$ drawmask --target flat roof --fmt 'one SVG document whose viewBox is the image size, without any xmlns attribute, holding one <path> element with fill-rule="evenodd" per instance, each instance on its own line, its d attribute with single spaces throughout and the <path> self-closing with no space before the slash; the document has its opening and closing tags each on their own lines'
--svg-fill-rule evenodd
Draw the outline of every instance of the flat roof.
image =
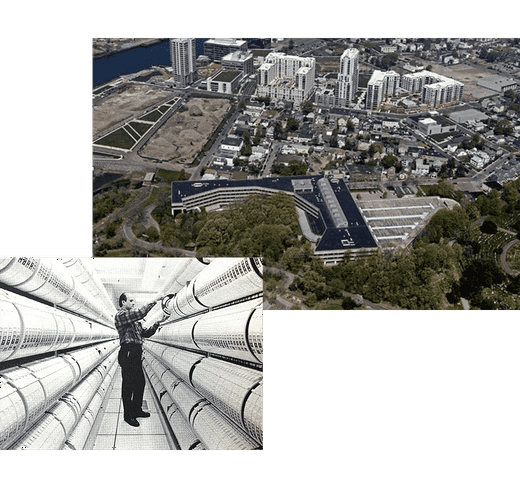
<svg viewBox="0 0 520 488">
<path fill-rule="evenodd" d="M 312 223 L 314 231 L 319 230 L 321 238 L 315 252 L 369 248 L 377 248 L 377 244 L 360 212 L 345 183 L 342 179 L 329 179 L 319 175 L 314 176 L 266 178 L 242 181 L 223 180 L 203 181 L 178 181 L 172 182 L 172 205 L 182 203 L 183 199 L 200 193 L 222 188 L 229 188 L 260 187 L 284 192 L 298 196 L 319 209 L 320 217 Z M 319 186 L 327 186 L 327 191 L 323 193 Z"/>
<path fill-rule="evenodd" d="M 226 70 L 224 71 L 220 71 L 211 81 L 229 82 L 233 81 L 236 77 L 241 75 L 241 71 L 231 70 Z"/>
<path fill-rule="evenodd" d="M 213 44 L 221 46 L 242 46 L 247 43 L 247 41 L 234 38 L 216 38 L 212 39 L 209 39 L 204 42 L 204 44 Z"/>
</svg>

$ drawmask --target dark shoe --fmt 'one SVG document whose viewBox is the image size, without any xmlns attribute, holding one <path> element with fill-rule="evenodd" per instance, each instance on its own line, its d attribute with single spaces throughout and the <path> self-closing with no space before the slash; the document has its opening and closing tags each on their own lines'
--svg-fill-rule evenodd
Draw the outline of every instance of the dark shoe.
<svg viewBox="0 0 520 488">
<path fill-rule="evenodd" d="M 134 427 L 139 427 L 140 424 L 139 423 L 136 419 L 137 418 L 124 418 L 125 422 L 126 422 L 130 425 Z"/>
<path fill-rule="evenodd" d="M 145 411 L 143 411 L 139 412 L 139 413 L 134 416 L 136 417 L 141 417 L 145 418 L 150 417 L 150 413 Z"/>
</svg>

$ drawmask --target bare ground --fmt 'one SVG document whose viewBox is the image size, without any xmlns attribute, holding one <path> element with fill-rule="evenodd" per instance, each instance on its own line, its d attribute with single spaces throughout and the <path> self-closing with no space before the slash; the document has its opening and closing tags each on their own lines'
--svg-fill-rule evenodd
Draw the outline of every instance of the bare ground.
<svg viewBox="0 0 520 488">
<path fill-rule="evenodd" d="M 179 163 L 189 161 L 202 147 L 208 138 L 221 121 L 229 106 L 229 101 L 225 99 L 210 99 L 197 98 L 189 100 L 184 108 L 188 110 L 179 111 L 170 118 L 165 123 L 146 145 L 141 152 L 143 156 L 164 159 L 171 159 Z"/>
</svg>

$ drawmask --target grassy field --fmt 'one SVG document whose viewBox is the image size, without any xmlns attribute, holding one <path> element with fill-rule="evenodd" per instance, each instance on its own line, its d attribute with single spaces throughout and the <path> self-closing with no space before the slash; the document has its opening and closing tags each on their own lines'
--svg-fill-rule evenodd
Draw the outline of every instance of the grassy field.
<svg viewBox="0 0 520 488">
<path fill-rule="evenodd" d="M 131 149 L 137 142 L 128 134 L 124 128 L 120 128 L 115 131 L 100 139 L 95 142 L 97 145 L 113 147 L 125 149 Z"/>
</svg>

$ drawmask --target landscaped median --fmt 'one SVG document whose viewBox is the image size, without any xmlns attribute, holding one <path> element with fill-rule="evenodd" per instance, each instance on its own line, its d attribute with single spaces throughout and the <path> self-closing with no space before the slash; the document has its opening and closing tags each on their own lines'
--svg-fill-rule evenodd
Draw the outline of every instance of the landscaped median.
<svg viewBox="0 0 520 488">
<path fill-rule="evenodd" d="M 139 118 L 130 121 L 106 135 L 93 142 L 94 147 L 99 147 L 117 149 L 125 151 L 131 151 L 154 125 L 158 123 L 161 119 L 178 101 L 178 97 L 175 97 L 157 108 Z"/>
</svg>

